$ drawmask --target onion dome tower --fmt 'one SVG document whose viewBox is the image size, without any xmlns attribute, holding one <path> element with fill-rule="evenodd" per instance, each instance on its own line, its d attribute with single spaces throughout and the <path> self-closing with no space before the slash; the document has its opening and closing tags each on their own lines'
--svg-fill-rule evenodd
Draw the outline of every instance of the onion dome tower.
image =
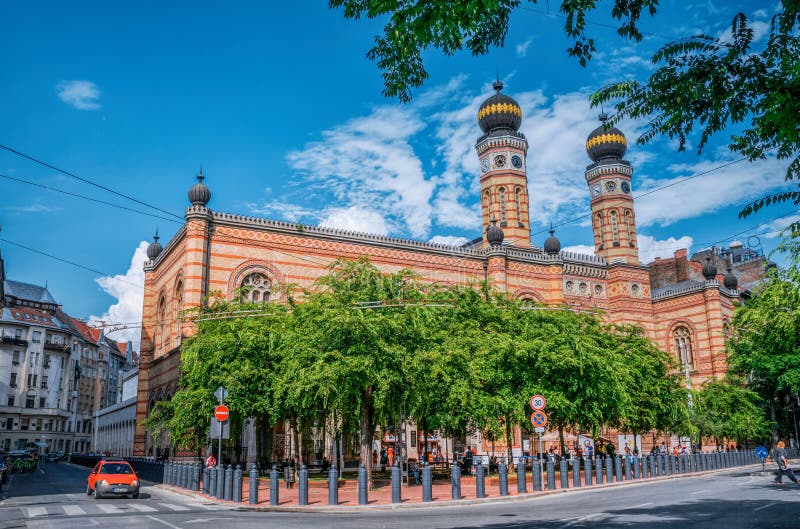
<svg viewBox="0 0 800 529">
<path fill-rule="evenodd" d="M 208 203 L 210 201 L 211 195 L 210 189 L 203 183 L 204 178 L 201 166 L 198 176 L 197 174 L 197 183 L 191 187 L 188 193 L 188 198 L 192 205 L 205 207 Z"/>
<path fill-rule="evenodd" d="M 545 240 L 544 246 L 544 250 L 546 254 L 552 255 L 556 255 L 560 252 L 561 248 L 561 244 L 559 239 L 554 236 L 554 229 L 552 223 L 549 232 L 550 236 Z"/>
<path fill-rule="evenodd" d="M 162 253 L 163 249 L 162 245 L 158 242 L 159 237 L 157 229 L 153 237 L 153 241 L 148 246 L 146 252 L 147 256 L 150 261 L 154 260 Z"/>
<path fill-rule="evenodd" d="M 711 257 L 706 257 L 706 262 L 702 268 L 702 274 L 706 280 L 711 280 L 715 278 L 717 274 L 717 267 L 713 263 Z"/>
<path fill-rule="evenodd" d="M 529 202 L 526 169 L 526 159 L 528 143 L 524 135 L 518 131 L 522 123 L 522 111 L 520 105 L 511 97 L 502 93 L 503 83 L 498 80 L 493 85 L 495 93 L 483 102 L 478 112 L 477 119 L 483 135 L 479 137 L 475 147 L 479 158 L 482 214 L 481 226 L 487 226 L 495 219 L 499 219 L 499 226 L 505 234 L 506 243 L 518 248 L 530 248 Z M 484 235 L 484 241 L 489 244 L 488 235 L 491 225 Z"/>
<path fill-rule="evenodd" d="M 492 219 L 491 224 L 487 227 L 486 234 L 486 239 L 490 246 L 499 246 L 503 243 L 505 236 L 503 231 L 497 224 L 496 219 Z"/>
<path fill-rule="evenodd" d="M 727 273 L 724 278 L 723 282 L 725 287 L 730 290 L 736 290 L 738 287 L 738 278 L 733 274 L 731 266 L 727 266 Z"/>
<path fill-rule="evenodd" d="M 617 128 L 607 124 L 607 115 L 603 113 L 599 117 L 601 124 L 589 134 L 585 145 L 587 153 L 593 163 L 586 168 L 585 176 L 589 189 L 592 213 L 592 222 L 596 255 L 603 257 L 610 263 L 639 264 L 637 240 L 631 183 L 633 170 L 629 162 L 623 160 L 627 147 L 627 141 L 623 133 Z"/>
</svg>

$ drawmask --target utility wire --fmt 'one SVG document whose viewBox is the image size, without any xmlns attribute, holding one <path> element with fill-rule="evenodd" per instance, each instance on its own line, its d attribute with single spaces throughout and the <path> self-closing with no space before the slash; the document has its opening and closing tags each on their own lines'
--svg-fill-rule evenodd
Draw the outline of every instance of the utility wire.
<svg viewBox="0 0 800 529">
<path fill-rule="evenodd" d="M 540 10 L 523 6 L 519 6 L 519 9 L 553 18 L 567 19 L 566 15 L 558 13 L 552 13 L 549 11 Z M 620 26 L 589 20 L 585 20 L 585 24 L 618 30 Z M 655 33 L 640 31 L 642 35 L 652 36 L 668 40 L 680 40 L 680 37 L 671 37 Z"/>
<path fill-rule="evenodd" d="M 65 190 L 48 186 L 34 182 L 6 175 L 0 173 L 0 178 L 2 178 L 18 182 L 67 195 L 105 205 L 136 213 L 171 222 L 181 224 L 182 222 L 174 219 L 131 208 L 110 202 L 105 201 L 79 194 L 70 192 Z"/>
<path fill-rule="evenodd" d="M 73 173 L 38 159 L 30 155 L 23 153 L 0 143 L 0 148 L 41 165 L 78 180 L 131 201 L 166 214 L 179 219 L 183 221 L 182 217 L 163 209 L 157 207 L 115 190 L 81 177 Z"/>
</svg>

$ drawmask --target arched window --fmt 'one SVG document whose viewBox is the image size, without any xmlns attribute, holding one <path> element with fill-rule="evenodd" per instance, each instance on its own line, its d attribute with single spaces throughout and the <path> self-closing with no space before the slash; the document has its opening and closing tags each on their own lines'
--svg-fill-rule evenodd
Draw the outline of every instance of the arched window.
<svg viewBox="0 0 800 529">
<path fill-rule="evenodd" d="M 165 345 L 166 327 L 166 299 L 162 295 L 159 302 L 157 317 L 157 331 L 158 335 L 157 337 L 156 346 L 160 348 Z"/>
<path fill-rule="evenodd" d="M 603 244 L 602 235 L 602 228 L 603 218 L 602 213 L 597 213 L 595 218 L 594 229 L 594 234 L 597 248 L 602 248 Z"/>
<path fill-rule="evenodd" d="M 499 195 L 500 209 L 500 219 L 501 223 L 507 223 L 506 200 L 506 192 L 505 188 L 501 187 L 498 191 Z"/>
<path fill-rule="evenodd" d="M 618 222 L 618 216 L 616 211 L 613 209 L 610 213 L 610 217 L 612 234 L 612 239 L 614 243 L 619 243 Z"/>
<path fill-rule="evenodd" d="M 524 222 L 523 221 L 522 209 L 521 202 L 521 197 L 522 191 L 520 187 L 515 188 L 515 202 L 518 221 L 520 223 Z"/>
<path fill-rule="evenodd" d="M 173 313 L 174 322 L 173 327 L 174 331 L 174 335 L 179 341 L 181 336 L 181 313 L 183 305 L 183 288 L 182 281 L 178 281 L 175 289 L 174 302 L 174 315 Z"/>
<path fill-rule="evenodd" d="M 267 277 L 260 273 L 256 272 L 248 275 L 244 278 L 241 285 L 242 289 L 242 298 L 244 302 L 249 302 L 253 303 L 266 302 L 270 301 L 271 287 L 271 283 Z"/>
<path fill-rule="evenodd" d="M 633 218 L 631 210 L 625 210 L 625 219 L 627 234 L 627 238 L 629 243 L 633 244 Z"/>
<path fill-rule="evenodd" d="M 690 369 L 694 369 L 694 361 L 691 334 L 690 330 L 684 326 L 679 326 L 673 332 L 673 337 L 675 345 L 675 351 L 678 363 L 686 369 L 687 365 Z"/>
<path fill-rule="evenodd" d="M 489 190 L 484 191 L 484 198 L 483 202 L 484 212 L 485 218 L 487 222 L 491 221 L 491 194 Z"/>
</svg>

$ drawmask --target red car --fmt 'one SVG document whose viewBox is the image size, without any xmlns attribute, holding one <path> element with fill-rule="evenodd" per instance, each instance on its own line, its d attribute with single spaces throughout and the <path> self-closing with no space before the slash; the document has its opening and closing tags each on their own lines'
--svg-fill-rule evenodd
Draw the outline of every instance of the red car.
<svg viewBox="0 0 800 529">
<path fill-rule="evenodd" d="M 134 498 L 138 498 L 140 485 L 140 480 L 129 463 L 123 460 L 102 460 L 96 464 L 88 476 L 86 494 L 90 495 L 94 493 L 96 499 L 106 496 L 125 496 L 129 495 Z"/>
</svg>

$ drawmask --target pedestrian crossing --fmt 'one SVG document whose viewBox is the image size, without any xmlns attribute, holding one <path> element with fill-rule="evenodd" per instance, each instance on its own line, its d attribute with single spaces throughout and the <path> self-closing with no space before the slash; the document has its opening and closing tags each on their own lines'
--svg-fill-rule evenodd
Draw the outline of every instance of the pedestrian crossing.
<svg viewBox="0 0 800 529">
<path fill-rule="evenodd" d="M 180 504 L 161 502 L 133 502 L 127 503 L 113 502 L 94 502 L 90 501 L 77 504 L 54 505 L 25 507 L 21 508 L 26 518 L 36 518 L 48 516 L 86 516 L 131 514 L 165 512 L 183 512 L 200 509 L 207 510 L 224 510 L 230 508 L 226 506 L 200 503 Z"/>
</svg>

